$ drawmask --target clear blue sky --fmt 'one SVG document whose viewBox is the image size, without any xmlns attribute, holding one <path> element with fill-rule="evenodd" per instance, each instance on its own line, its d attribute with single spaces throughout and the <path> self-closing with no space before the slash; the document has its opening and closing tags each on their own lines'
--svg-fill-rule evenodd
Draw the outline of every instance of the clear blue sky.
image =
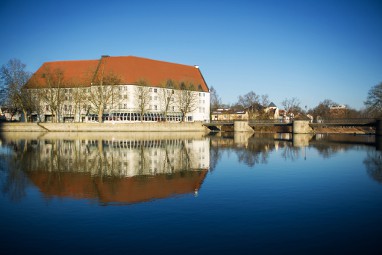
<svg viewBox="0 0 382 255">
<path fill-rule="evenodd" d="M 131 55 L 191 65 L 198 64 L 209 86 L 213 86 L 225 103 L 234 103 L 239 96 L 253 90 L 258 94 L 267 94 L 278 107 L 285 98 L 298 97 L 303 107 L 313 108 L 326 98 L 358 109 L 362 108 L 369 89 L 382 81 L 382 0 L 362 0 L 272 1 L 240 0 L 226 1 L 190 0 L 185 1 L 175 0 L 79 1 L 32 1 L 6 0 L 0 2 L 0 65 L 5 64 L 10 58 L 17 58 L 26 64 L 29 71 L 34 72 L 44 61 L 96 59 L 102 55 L 121 56 Z"/>
</svg>

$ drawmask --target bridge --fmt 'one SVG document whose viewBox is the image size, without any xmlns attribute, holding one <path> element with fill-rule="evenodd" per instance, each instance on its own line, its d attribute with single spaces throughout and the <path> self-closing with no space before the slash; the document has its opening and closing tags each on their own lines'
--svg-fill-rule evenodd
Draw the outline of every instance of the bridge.
<svg viewBox="0 0 382 255">
<path fill-rule="evenodd" d="M 295 121 L 287 121 L 287 122 L 279 120 L 264 120 L 260 119 L 256 120 L 252 120 L 246 121 L 241 120 L 219 121 L 214 121 L 207 123 L 202 124 L 212 131 L 250 131 L 257 127 L 292 127 L 292 129 L 295 129 L 294 124 Z M 376 128 L 378 134 L 382 135 L 382 120 L 378 119 L 370 118 L 348 118 L 346 119 L 340 118 L 336 119 L 322 119 L 318 122 L 312 123 L 307 120 L 298 120 L 298 122 L 304 122 L 304 125 L 308 125 L 312 129 L 320 127 L 365 127 L 367 126 Z M 245 123 L 246 127 L 246 130 L 240 128 L 236 129 L 235 122 Z"/>
</svg>

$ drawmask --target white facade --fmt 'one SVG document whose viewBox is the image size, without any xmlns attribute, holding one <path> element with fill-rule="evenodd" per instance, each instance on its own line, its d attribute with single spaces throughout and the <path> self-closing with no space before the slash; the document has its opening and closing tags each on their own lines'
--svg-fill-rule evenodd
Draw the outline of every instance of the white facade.
<svg viewBox="0 0 382 255">
<path fill-rule="evenodd" d="M 59 104 L 59 121 L 63 122 L 67 121 L 82 122 L 88 122 L 97 121 L 98 117 L 98 113 L 97 106 L 93 104 L 91 99 L 92 91 L 97 89 L 97 86 L 89 87 L 67 88 L 61 88 L 60 95 L 61 101 Z M 135 115 L 141 112 L 139 106 L 139 93 L 137 93 L 138 85 L 116 85 L 112 87 L 113 94 L 104 107 L 105 122 L 111 121 L 128 122 L 141 121 Z M 150 117 L 144 118 L 144 121 L 161 121 L 158 116 L 162 116 L 163 121 L 163 113 L 166 112 L 168 116 L 167 121 L 181 121 L 182 115 L 180 107 L 179 96 L 181 90 L 156 87 L 149 87 L 144 87 L 147 98 L 144 111 Z M 186 114 L 183 121 L 209 121 L 210 115 L 210 93 L 201 91 L 189 91 L 192 98 L 191 111 Z M 40 97 L 40 113 L 34 112 L 34 121 L 52 121 L 52 112 L 48 102 Z M 44 90 L 43 93 L 48 93 L 47 89 L 31 89 L 32 93 L 40 92 Z M 57 87 L 50 90 L 57 90 Z M 104 86 L 106 90 L 109 86 Z"/>
<path fill-rule="evenodd" d="M 39 155 L 37 160 L 27 167 L 27 171 L 41 171 L 41 169 L 50 172 L 76 172 L 89 173 L 93 176 L 105 176 L 130 177 L 144 175 L 151 176 L 161 174 L 171 174 L 183 171 L 205 170 L 210 168 L 210 143 L 209 139 L 197 140 L 162 140 L 158 139 L 148 140 L 118 139 L 106 140 L 50 140 L 49 142 L 41 141 L 35 143 L 31 152 Z"/>
</svg>

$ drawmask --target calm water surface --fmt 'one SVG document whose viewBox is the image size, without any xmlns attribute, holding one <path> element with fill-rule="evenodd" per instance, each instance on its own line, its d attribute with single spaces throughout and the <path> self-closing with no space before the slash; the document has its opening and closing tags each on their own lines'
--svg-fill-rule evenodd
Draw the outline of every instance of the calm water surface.
<svg viewBox="0 0 382 255">
<path fill-rule="evenodd" d="M 376 148 L 374 136 L 326 135 L 292 137 L 287 134 L 249 136 L 244 134 L 207 136 L 195 134 L 141 134 L 121 133 L 111 134 L 53 133 L 46 134 L 28 133 L 2 133 L 0 141 L 0 237 L 2 254 L 103 254 L 107 253 L 154 254 L 381 254 L 382 226 L 382 154 Z"/>
</svg>

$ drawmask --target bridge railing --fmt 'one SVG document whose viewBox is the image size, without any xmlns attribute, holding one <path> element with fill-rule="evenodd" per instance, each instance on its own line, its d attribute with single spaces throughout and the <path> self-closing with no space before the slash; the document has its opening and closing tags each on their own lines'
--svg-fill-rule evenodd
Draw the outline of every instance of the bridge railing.
<svg viewBox="0 0 382 255">
<path fill-rule="evenodd" d="M 373 118 L 335 118 L 331 119 L 324 119 L 314 120 L 314 122 L 309 122 L 316 125 L 323 124 L 331 124 L 335 125 L 336 124 L 341 125 L 339 124 L 350 125 L 352 124 L 357 125 L 364 125 L 373 124 L 377 121 Z M 264 125 L 269 124 L 267 125 L 278 124 L 289 124 L 293 122 L 293 118 L 292 120 L 278 119 L 255 119 L 251 120 L 248 120 L 248 125 L 259 125 L 263 124 Z M 214 120 L 216 121 L 211 121 L 205 124 L 216 125 L 231 125 L 236 121 L 247 121 L 247 120 L 232 120 L 218 121 Z"/>
<path fill-rule="evenodd" d="M 375 123 L 376 120 L 373 118 L 337 118 L 333 119 L 320 119 L 316 121 L 314 121 L 314 124 L 348 124 L 363 125 Z"/>
<path fill-rule="evenodd" d="M 262 124 L 281 124 L 290 123 L 293 121 L 288 120 L 272 119 L 253 119 L 255 120 L 250 120 L 247 122 L 251 125 Z"/>
<path fill-rule="evenodd" d="M 234 120 L 220 121 L 216 121 L 216 120 L 214 121 L 207 122 L 204 124 L 216 125 L 233 124 L 234 122 Z"/>
</svg>

